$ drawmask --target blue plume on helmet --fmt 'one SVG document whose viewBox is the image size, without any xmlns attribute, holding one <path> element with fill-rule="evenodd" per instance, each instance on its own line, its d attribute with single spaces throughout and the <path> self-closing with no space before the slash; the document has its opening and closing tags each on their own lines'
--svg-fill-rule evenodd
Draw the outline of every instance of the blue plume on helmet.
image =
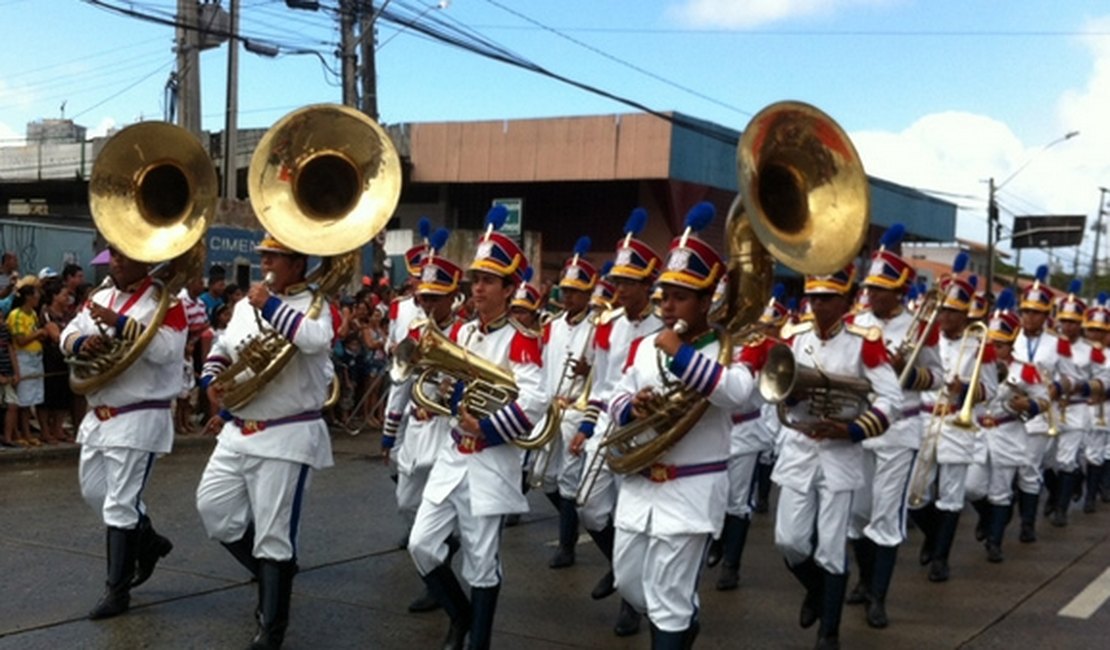
<svg viewBox="0 0 1110 650">
<path fill-rule="evenodd" d="M 432 249 L 438 252 L 443 248 L 450 236 L 450 232 L 446 227 L 441 227 L 434 232 L 429 239 L 429 243 Z"/>
<path fill-rule="evenodd" d="M 776 283 L 772 289 L 772 298 L 775 300 L 780 300 L 785 294 L 785 286 L 781 283 Z"/>
<path fill-rule="evenodd" d="M 952 267 L 952 273 L 957 274 L 962 273 L 968 266 L 970 259 L 969 254 L 965 251 L 960 251 L 955 258 Z"/>
<path fill-rule="evenodd" d="M 698 203 L 689 210 L 685 219 L 685 226 L 694 232 L 698 232 L 708 226 L 715 216 L 716 210 L 712 203 L 705 201 Z"/>
<path fill-rule="evenodd" d="M 534 273 L 533 268 L 530 266 L 523 270 L 522 277 L 524 283 L 530 282 L 532 278 Z"/>
<path fill-rule="evenodd" d="M 979 278 L 976 274 L 968 277 L 967 281 L 972 288 L 974 290 L 978 288 Z"/>
<path fill-rule="evenodd" d="M 891 249 L 897 246 L 901 241 L 905 233 L 905 226 L 900 223 L 895 223 L 888 228 L 884 233 L 880 241 L 880 247 L 883 249 Z"/>
<path fill-rule="evenodd" d="M 485 222 L 486 226 L 495 230 L 499 230 L 504 224 L 508 217 L 508 210 L 504 205 L 496 204 L 488 211 Z"/>
<path fill-rule="evenodd" d="M 1074 295 L 1079 293 L 1082 289 L 1083 283 L 1082 279 L 1076 278 L 1071 280 L 1068 287 L 1068 293 Z"/>
<path fill-rule="evenodd" d="M 610 260 L 605 262 L 605 264 L 601 267 L 600 272 L 600 277 L 604 278 L 606 276 L 610 273 L 614 265 L 614 262 Z"/>
<path fill-rule="evenodd" d="M 429 218 L 423 215 L 418 222 L 418 231 L 419 235 L 422 240 L 427 240 L 431 233 L 431 222 Z"/>
<path fill-rule="evenodd" d="M 1100 305 L 1105 305 L 1108 299 L 1110 299 L 1110 294 L 1107 294 L 1107 292 L 1100 292 L 1097 297 L 1097 303 Z"/>
<path fill-rule="evenodd" d="M 624 233 L 634 236 L 638 235 L 645 227 L 648 215 L 646 208 L 638 207 L 633 210 L 624 227 Z"/>
<path fill-rule="evenodd" d="M 787 306 L 790 311 L 795 311 L 797 308 L 797 301 L 795 297 L 790 297 L 787 302 Z"/>
<path fill-rule="evenodd" d="M 581 236 L 575 243 L 573 251 L 574 255 L 578 256 L 582 256 L 589 252 L 592 243 L 589 236 Z"/>
<path fill-rule="evenodd" d="M 1015 305 L 1015 296 L 1013 290 L 1009 288 L 1005 288 L 999 295 L 996 304 L 996 310 L 1003 311 L 1012 311 Z"/>
<path fill-rule="evenodd" d="M 920 294 L 919 289 L 919 285 L 915 284 L 911 285 L 907 293 L 907 302 L 911 302 L 917 299 Z"/>
<path fill-rule="evenodd" d="M 1049 266 L 1042 264 L 1037 267 L 1035 275 L 1035 278 L 1037 282 L 1043 283 L 1047 281 L 1049 272 Z"/>
</svg>

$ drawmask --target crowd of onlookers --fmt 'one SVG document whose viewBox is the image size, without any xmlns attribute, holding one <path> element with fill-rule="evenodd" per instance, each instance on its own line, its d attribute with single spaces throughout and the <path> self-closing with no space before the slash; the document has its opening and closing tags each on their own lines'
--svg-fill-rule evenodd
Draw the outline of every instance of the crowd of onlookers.
<svg viewBox="0 0 1110 650">
<path fill-rule="evenodd" d="M 20 274 L 18 256 L 8 251 L 0 259 L 0 398 L 5 418 L 0 448 L 33 447 L 74 442 L 77 429 L 86 409 L 85 399 L 70 390 L 68 366 L 60 347 L 60 334 L 88 297 L 91 289 L 81 265 L 68 264 L 58 272 L 49 266 L 34 274 Z M 346 291 L 333 302 L 333 314 L 338 314 L 333 355 L 340 397 L 328 414 L 331 423 L 354 429 L 381 427 L 388 384 L 388 317 L 393 291 L 388 282 L 363 276 L 360 289 L 352 295 Z M 202 431 L 204 421 L 217 411 L 197 384 L 204 359 L 229 322 L 235 304 L 244 296 L 245 289 L 227 281 L 225 268 L 213 264 L 206 275 L 189 280 L 177 296 L 185 311 L 188 330 L 187 345 L 182 363 L 183 387 L 175 406 L 175 428 L 178 435 Z"/>
</svg>

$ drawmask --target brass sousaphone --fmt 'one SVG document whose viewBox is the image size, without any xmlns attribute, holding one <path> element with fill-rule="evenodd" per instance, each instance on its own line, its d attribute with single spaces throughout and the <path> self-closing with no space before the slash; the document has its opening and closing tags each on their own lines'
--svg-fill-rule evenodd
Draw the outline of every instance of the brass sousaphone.
<svg viewBox="0 0 1110 650">
<path fill-rule="evenodd" d="M 89 181 L 90 210 L 97 228 L 114 250 L 133 260 L 153 264 L 151 275 L 159 296 L 156 311 L 139 336 L 132 341 L 109 337 L 106 348 L 94 355 L 78 355 L 67 359 L 71 367 L 70 387 L 79 395 L 94 392 L 122 373 L 138 359 L 157 333 L 176 295 L 188 279 L 200 273 L 203 265 L 204 249 L 200 241 L 212 218 L 217 200 L 217 182 L 215 170 L 207 153 L 199 141 L 185 129 L 164 122 L 146 122 L 129 126 L 108 140 L 96 160 Z M 113 287 L 110 277 L 100 289 Z"/>
<path fill-rule="evenodd" d="M 350 280 L 361 248 L 386 226 L 398 203 L 401 189 L 401 170 L 398 152 L 381 126 L 357 110 L 342 105 L 322 104 L 301 108 L 283 117 L 264 135 L 253 154 L 248 174 L 250 200 L 257 218 L 272 237 L 298 252 L 323 257 L 321 264 L 309 273 L 307 279 L 315 294 L 305 317 L 318 318 L 327 298 Z M 215 379 L 225 408 L 235 410 L 250 402 L 291 360 L 297 349 L 274 329 L 267 329 L 240 348 L 237 360 Z"/>
</svg>

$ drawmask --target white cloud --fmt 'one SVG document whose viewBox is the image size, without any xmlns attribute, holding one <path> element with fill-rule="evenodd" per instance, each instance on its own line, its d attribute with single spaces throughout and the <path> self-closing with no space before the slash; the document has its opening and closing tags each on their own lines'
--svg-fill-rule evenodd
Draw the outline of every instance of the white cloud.
<svg viewBox="0 0 1110 650">
<path fill-rule="evenodd" d="M 118 124 L 114 118 L 110 117 L 103 117 L 96 126 L 88 129 L 87 137 L 91 138 L 98 137 L 102 137 L 109 134 L 112 130 L 116 128 Z"/>
<path fill-rule="evenodd" d="M 792 18 L 832 14 L 844 8 L 862 5 L 887 4 L 893 0 L 686 0 L 670 9 L 671 16 L 684 23 L 696 26 L 712 26 L 720 28 L 750 28 Z"/>
<path fill-rule="evenodd" d="M 23 131 L 19 131 L 0 121 L 0 147 L 21 146 L 25 143 L 25 137 Z"/>
</svg>

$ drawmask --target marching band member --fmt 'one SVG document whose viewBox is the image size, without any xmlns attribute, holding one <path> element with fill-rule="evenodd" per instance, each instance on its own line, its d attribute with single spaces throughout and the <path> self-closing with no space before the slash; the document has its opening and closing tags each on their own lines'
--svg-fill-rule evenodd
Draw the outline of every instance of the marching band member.
<svg viewBox="0 0 1110 650">
<path fill-rule="evenodd" d="M 222 410 L 207 423 L 206 433 L 220 435 L 197 488 L 196 507 L 209 537 L 220 542 L 258 580 L 258 629 L 252 648 L 280 648 L 288 625 L 293 578 L 297 571 L 297 535 L 303 500 L 313 471 L 333 465 L 330 437 L 322 412 L 335 371 L 330 356 L 338 318 L 333 309 L 323 309 L 317 318 L 306 317 L 315 293 L 305 282 L 308 257 L 268 235 L 255 247 L 261 258 L 261 271 L 271 281 L 252 285 L 245 299 L 237 303 L 224 334 L 212 347 L 200 379 L 214 405 L 220 402 L 222 391 L 216 377 L 239 358 L 241 344 L 267 330 L 275 330 L 297 349 L 290 362 L 273 380 L 261 386 L 252 401 L 232 411 Z"/>
<path fill-rule="evenodd" d="M 534 270 L 530 267 L 523 273 L 523 280 L 518 286 L 510 304 L 510 317 L 525 329 L 533 331 L 542 331 L 540 320 L 541 313 L 543 309 L 543 297 L 540 291 L 530 281 Z"/>
<path fill-rule="evenodd" d="M 839 648 L 839 624 L 848 583 L 846 543 L 853 491 L 864 483 L 862 441 L 882 435 L 902 409 L 902 392 L 882 340 L 882 331 L 874 327 L 861 327 L 844 321 L 850 307 L 855 271 L 852 264 L 832 275 L 806 276 L 805 290 L 814 320 L 785 328 L 783 338 L 789 340 L 797 365 L 839 375 L 867 378 L 876 397 L 867 409 L 857 414 L 823 413 L 809 395 L 785 408 L 790 420 L 784 423 L 782 447 L 772 477 L 780 487 L 775 529 L 775 542 L 791 571 L 807 591 L 799 615 L 800 627 L 809 628 L 820 618 L 817 648 Z"/>
<path fill-rule="evenodd" d="M 719 254 L 692 233 L 702 229 L 714 216 L 713 204 L 700 203 L 687 216 L 685 233 L 674 239 L 658 285 L 663 289 L 662 309 L 664 330 L 633 342 L 624 373 L 610 401 L 610 416 L 620 425 L 649 416 L 658 391 L 668 382 L 677 382 L 707 398 L 710 406 L 684 437 L 659 456 L 653 466 L 640 474 L 624 475 L 616 508 L 613 566 L 617 589 L 636 609 L 646 612 L 652 625 L 652 648 L 690 648 L 699 631 L 697 585 L 710 537 L 719 534 L 727 499 L 730 413 L 740 408 L 753 389 L 753 373 L 745 364 L 719 364 L 722 342 L 708 321 L 713 291 L 725 269 Z"/>
<path fill-rule="evenodd" d="M 588 409 L 570 446 L 571 453 L 585 453 L 584 463 L 590 472 L 583 472 L 578 508 L 581 524 L 611 565 L 615 532 L 613 521 L 618 493 L 617 479 L 598 455 L 600 442 L 610 425 L 608 405 L 627 361 L 629 350 L 633 341 L 654 333 L 662 327 L 662 321 L 655 315 L 650 299 L 653 285 L 662 265 L 662 259 L 651 247 L 636 237 L 646 225 L 647 213 L 643 208 L 634 209 L 624 228 L 625 236 L 619 240 L 610 272 L 605 276 L 612 279 L 620 309 L 609 312 L 598 325 L 593 341 L 594 375 Z M 617 636 L 629 636 L 639 631 L 641 615 L 626 601 L 622 600 L 614 630 Z M 615 592 L 613 572 L 611 568 L 590 593 L 593 599 L 603 599 Z"/>
<path fill-rule="evenodd" d="M 1015 301 L 1013 293 L 1007 288 L 999 297 L 996 310 L 989 322 L 989 337 L 997 354 L 999 373 L 999 389 L 978 420 L 985 434 L 988 455 L 986 463 L 972 465 L 967 476 L 967 496 L 980 511 L 981 524 L 977 529 L 977 538 L 985 542 L 988 562 L 997 563 L 1004 561 L 1001 548 L 1005 530 L 1012 516 L 1013 482 L 1018 469 L 1025 459 L 1027 436 L 1024 425 L 1025 421 L 1043 411 L 1048 405 L 1047 390 L 1034 365 L 1013 359 L 1013 344 L 1021 328 L 1021 318 L 1012 311 Z"/>
<path fill-rule="evenodd" d="M 848 604 L 867 604 L 866 619 L 870 627 L 883 628 L 888 624 L 885 602 L 895 565 L 898 547 L 905 541 L 906 491 L 922 433 L 921 408 L 921 391 L 931 389 L 942 381 L 943 372 L 937 350 L 937 329 L 924 331 L 929 314 L 916 318 L 901 306 L 916 273 L 906 260 L 894 252 L 904 233 L 903 224 L 895 224 L 883 235 L 879 250 L 874 253 L 863 286 L 869 290 L 871 310 L 854 316 L 853 322 L 860 326 L 881 328 L 893 367 L 906 379 L 902 385 L 903 400 L 901 414 L 883 435 L 862 441 L 865 483 L 854 495 L 849 531 L 859 568 L 859 583 L 847 600 Z M 916 343 L 919 350 L 912 370 L 903 371 L 908 360 L 902 356 L 910 353 Z"/>
<path fill-rule="evenodd" d="M 953 267 L 953 274 L 940 283 L 939 341 L 938 350 L 945 376 L 943 388 L 926 393 L 924 413 L 932 413 L 924 434 L 930 441 L 922 444 L 922 465 L 914 469 L 915 473 L 923 473 L 921 494 L 915 494 L 911 487 L 911 496 L 923 500 L 924 504 L 915 504 L 911 514 L 926 538 L 919 558 L 922 565 L 929 564 L 928 580 L 932 582 L 946 582 L 950 575 L 948 560 L 965 500 L 968 467 L 975 461 L 977 432 L 974 422 L 962 427 L 956 417 L 968 399 L 979 405 L 993 398 L 998 386 L 994 351 L 988 340 L 969 331 L 967 316 L 975 288 L 970 281 L 957 276 L 966 266 L 967 256 L 962 252 Z M 981 351 L 980 379 L 974 386 L 970 386 Z"/>
<path fill-rule="evenodd" d="M 409 335 L 411 322 L 423 315 L 412 291 L 420 282 L 424 259 L 430 246 L 429 239 L 432 233 L 430 219 L 422 216 L 418 223 L 419 243 L 409 248 L 404 254 L 406 268 L 408 275 L 404 288 L 404 294 L 392 299 L 389 309 L 388 343 L 391 350 Z"/>
<path fill-rule="evenodd" d="M 1073 385 L 1078 385 L 1080 373 L 1073 361 L 1070 343 L 1045 326 L 1053 304 L 1051 291 L 1047 286 L 1048 267 L 1043 265 L 1037 269 L 1036 280 L 1022 292 L 1019 306 L 1023 326 L 1014 343 L 1014 356 L 1017 360 L 1033 364 L 1048 387 L 1051 400 L 1050 407 L 1026 423 L 1026 429 L 1030 436 L 1027 442 L 1027 458 L 1018 472 L 1019 512 L 1021 519 L 1020 542 L 1027 543 L 1036 542 L 1035 524 L 1042 481 L 1042 470 L 1051 443 L 1060 432 L 1061 414 L 1056 403 L 1071 392 Z"/>
<path fill-rule="evenodd" d="M 181 366 L 187 336 L 185 310 L 179 302 L 169 309 L 156 333 L 139 358 L 118 376 L 87 395 L 89 409 L 80 424 L 76 440 L 81 446 L 79 475 L 82 497 L 101 517 L 106 528 L 107 576 L 105 593 L 88 615 L 90 619 L 108 618 L 128 611 L 131 589 L 149 579 L 157 562 L 174 548 L 171 542 L 154 531 L 142 496 L 157 456 L 171 452 L 173 437 L 171 403 L 181 388 Z M 85 360 L 106 350 L 114 339 L 132 344 L 150 323 L 158 304 L 158 290 L 149 274 L 151 266 L 131 259 L 114 247 L 110 248 L 109 272 L 115 288 L 96 292 L 59 335 L 64 353 Z"/>
<path fill-rule="evenodd" d="M 560 430 L 544 453 L 549 457 L 538 461 L 540 471 L 546 468 L 543 485 L 545 495 L 559 513 L 559 537 L 557 551 L 548 564 L 553 570 L 574 565 L 579 523 L 575 500 L 584 460 L 580 453 L 571 453 L 569 446 L 584 415 L 572 407 L 584 387 L 591 363 L 591 345 L 596 325 L 590 318 L 589 302 L 598 279 L 598 271 L 584 256 L 589 250 L 591 243 L 589 237 L 581 237 L 575 244 L 573 256 L 564 263 L 559 282 L 564 311 L 545 325 L 543 331 L 543 353 L 547 387 L 558 393 L 551 395 L 561 406 Z M 548 423 L 542 420 L 539 427 Z"/>
<path fill-rule="evenodd" d="M 1109 452 L 1108 441 L 1110 430 L 1107 426 L 1106 401 L 1106 390 L 1092 395 L 1092 401 L 1089 407 L 1091 424 L 1083 443 L 1083 453 L 1087 471 L 1083 510 L 1086 514 L 1095 512 L 1097 499 L 1105 468 L 1104 460 Z M 1084 333 L 1091 345 L 1092 374 L 1103 379 L 1104 386 L 1110 387 L 1105 378 L 1110 371 L 1110 363 L 1106 355 L 1107 334 L 1110 333 L 1110 310 L 1106 308 L 1107 294 L 1100 293 L 1095 305 L 1085 311 L 1083 322 Z"/>
<path fill-rule="evenodd" d="M 1091 396 L 1104 394 L 1107 383 L 1104 375 L 1096 376 L 1093 371 L 1103 369 L 1105 358 L 1102 350 L 1094 348 L 1089 341 L 1081 336 L 1083 316 L 1087 308 L 1085 303 L 1075 295 L 1082 289 L 1082 281 L 1077 279 L 1070 282 L 1068 294 L 1057 303 L 1056 319 L 1061 339 L 1066 340 L 1071 348 L 1073 364 L 1078 371 L 1080 381 L 1074 384 L 1071 391 L 1058 401 L 1061 415 L 1060 424 L 1060 434 L 1056 439 L 1055 462 L 1051 463 L 1055 476 L 1055 490 L 1049 490 L 1048 504 L 1051 508 L 1051 522 L 1055 527 L 1067 526 L 1067 513 L 1072 500 L 1073 490 L 1082 479 L 1079 465 L 1081 445 L 1092 427 L 1091 412 L 1087 406 Z"/>
<path fill-rule="evenodd" d="M 409 551 L 427 587 L 451 619 L 444 647 L 461 648 L 468 634 L 471 649 L 488 648 L 501 581 L 500 538 L 503 515 L 528 511 L 528 503 L 521 489 L 522 473 L 521 454 L 512 441 L 529 433 L 547 405 L 539 340 L 530 332 L 513 324 L 508 316 L 510 302 L 529 263 L 514 240 L 496 231 L 508 216 L 504 206 L 495 206 L 487 217 L 487 231 L 481 238 L 471 267 L 472 291 L 477 317 L 461 326 L 456 333 L 456 343 L 471 354 L 512 372 L 519 392 L 516 400 L 485 418 L 477 419 L 457 397 L 452 398 L 457 418 L 450 431 L 454 444 L 442 447 L 430 474 L 410 537 Z M 446 540 L 456 527 L 460 535 L 464 579 L 472 586 L 468 599 L 447 560 Z M 457 386 L 456 394 L 462 396 L 462 386 Z"/>
<path fill-rule="evenodd" d="M 775 432 L 766 426 L 763 419 L 763 406 L 767 402 L 754 390 L 743 407 L 731 415 L 730 442 L 728 469 L 729 492 L 722 532 L 719 540 L 711 544 L 707 564 L 711 567 L 720 562 L 722 569 L 716 585 L 716 590 L 727 591 L 738 588 L 740 562 L 745 545 L 753 511 L 753 491 L 757 478 L 756 474 L 762 456 L 772 453 Z M 787 321 L 788 309 L 782 299 L 786 287 L 778 283 L 772 290 L 772 296 L 758 321 L 770 334 L 757 334 L 745 342 L 737 358 L 764 358 L 771 347 L 779 342 L 775 335 Z M 717 558 L 712 558 L 716 547 Z"/>
<path fill-rule="evenodd" d="M 401 399 L 395 400 L 390 396 L 391 404 L 405 412 L 407 424 L 397 430 L 387 426 L 382 435 L 382 452 L 386 463 L 392 463 L 397 471 L 396 497 L 399 511 L 411 527 L 433 464 L 440 450 L 450 439 L 450 428 L 447 418 L 430 415 L 411 400 L 412 378 L 407 381 L 397 383 L 390 389 L 400 392 Z M 462 324 L 456 317 L 454 307 L 463 273 L 460 267 L 437 253 L 444 247 L 449 233 L 442 227 L 431 236 L 414 297 L 421 312 L 429 321 L 411 320 L 410 337 L 418 341 L 423 324 L 432 322 L 439 331 L 451 335 Z M 423 612 L 440 607 L 431 594 L 426 591 L 408 605 L 409 612 Z M 453 549 L 457 547 L 457 539 L 450 537 L 447 544 Z M 399 424 L 403 419 L 398 416 L 390 419 Z"/>
</svg>

